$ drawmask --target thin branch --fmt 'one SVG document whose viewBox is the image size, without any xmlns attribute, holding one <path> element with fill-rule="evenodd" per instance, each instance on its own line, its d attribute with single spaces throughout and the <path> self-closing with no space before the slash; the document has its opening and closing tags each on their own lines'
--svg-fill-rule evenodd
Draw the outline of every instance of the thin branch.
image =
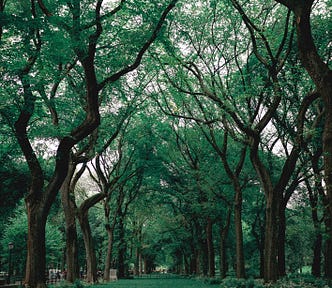
<svg viewBox="0 0 332 288">
<path fill-rule="evenodd" d="M 140 64 L 145 53 L 152 44 L 156 39 L 163 25 L 166 20 L 166 18 L 169 13 L 175 6 L 178 0 L 172 0 L 171 2 L 166 8 L 163 12 L 154 30 L 153 30 L 151 35 L 145 43 L 137 54 L 135 59 L 133 63 L 110 76 L 105 79 L 98 85 L 98 89 L 99 91 L 103 89 L 107 84 L 112 83 L 116 81 L 121 77 L 126 74 L 136 69 Z"/>
</svg>

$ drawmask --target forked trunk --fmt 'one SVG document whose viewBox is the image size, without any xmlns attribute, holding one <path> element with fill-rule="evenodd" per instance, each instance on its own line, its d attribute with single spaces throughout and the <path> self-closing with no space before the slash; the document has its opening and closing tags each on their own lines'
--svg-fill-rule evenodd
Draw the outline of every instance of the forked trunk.
<svg viewBox="0 0 332 288">
<path fill-rule="evenodd" d="M 328 203 L 328 218 L 332 220 L 332 71 L 318 53 L 312 34 L 310 19 L 312 11 L 312 7 L 315 1 L 275 0 L 278 2 L 286 6 L 292 10 L 296 17 L 297 38 L 299 53 L 302 64 L 314 82 L 318 93 L 320 94 L 325 110 L 325 120 L 322 140 L 324 163 L 324 177 Z M 329 227 L 327 227 L 327 234 L 330 241 L 327 241 L 327 246 L 325 250 L 325 277 L 332 279 L 332 247 L 330 242 L 332 238 L 332 221 L 329 221 Z"/>
</svg>

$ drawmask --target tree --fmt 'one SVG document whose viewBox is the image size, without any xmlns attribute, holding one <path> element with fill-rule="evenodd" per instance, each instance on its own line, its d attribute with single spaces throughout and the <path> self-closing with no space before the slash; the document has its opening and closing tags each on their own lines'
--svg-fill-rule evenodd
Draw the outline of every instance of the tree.
<svg viewBox="0 0 332 288">
<path fill-rule="evenodd" d="M 2 71 L 2 78 L 7 82 L 15 80 L 20 89 L 20 111 L 16 111 L 16 120 L 12 121 L 16 138 L 28 163 L 32 181 L 26 201 L 28 216 L 29 234 L 28 241 L 28 251 L 25 280 L 27 285 L 35 287 L 44 287 L 45 255 L 45 228 L 48 212 L 67 174 L 71 149 L 82 140 L 92 133 L 98 126 L 100 121 L 99 106 L 101 100 L 99 94 L 107 85 L 116 81 L 122 76 L 137 68 L 141 61 L 144 54 L 157 37 L 168 14 L 174 8 L 176 1 L 172 1 L 160 7 L 155 7 L 157 12 L 149 17 L 149 28 L 144 38 L 133 50 L 132 57 L 122 65 L 114 65 L 115 69 L 106 76 L 100 74 L 97 67 L 100 60 L 112 47 L 105 45 L 104 53 L 100 53 L 96 46 L 105 42 L 102 26 L 124 7 L 124 1 L 119 2 L 115 7 L 109 7 L 100 0 L 91 5 L 88 1 L 76 1 L 65 4 L 58 0 L 47 8 L 40 0 L 37 6 L 34 0 L 28 8 L 25 3 L 12 4 L 13 9 L 6 14 L 4 27 L 9 27 L 7 35 L 2 34 L 2 43 L 9 52 L 18 50 L 11 37 L 16 26 L 23 40 L 20 49 L 16 53 L 19 57 L 14 61 L 16 66 L 8 66 L 6 71 L 7 77 Z M 45 185 L 45 175 L 33 147 L 28 131 L 28 126 L 34 123 L 40 98 L 35 94 L 39 91 L 41 96 L 54 119 L 59 120 L 58 111 L 54 106 L 60 95 L 60 84 L 64 78 L 70 79 L 69 72 L 75 67 L 83 72 L 84 79 L 80 79 L 81 87 L 85 89 L 85 96 L 76 100 L 84 102 L 84 114 L 80 111 L 80 120 L 72 126 L 62 130 L 63 134 L 54 136 L 59 140 L 56 150 L 53 175 Z M 40 69 L 43 64 L 53 68 L 57 67 L 55 75 L 46 70 Z M 59 41 L 55 47 L 55 51 L 51 51 L 48 43 L 53 42 L 58 37 Z M 70 49 L 64 53 L 65 45 L 70 42 Z M 17 11 L 21 13 L 23 17 L 14 17 Z M 54 121 L 55 127 L 61 127 L 61 123 Z M 39 77 L 34 77 L 35 73 L 40 72 Z M 6 11 L 1 4 L 1 10 Z M 54 55 L 65 56 L 58 58 Z M 77 61 L 81 64 L 76 66 Z M 102 79 L 97 80 L 100 75 Z"/>
<path fill-rule="evenodd" d="M 278 125 L 278 119 L 283 119 L 289 110 L 285 110 L 281 104 L 284 100 L 288 99 L 288 91 L 282 84 L 287 75 L 283 72 L 292 47 L 293 33 L 291 22 L 290 11 L 280 10 L 278 6 L 268 5 L 268 8 L 257 11 L 251 11 L 249 5 L 245 10 L 246 4 L 241 5 L 238 1 L 232 1 L 233 6 L 243 21 L 243 27 L 233 10 L 228 20 L 238 29 L 232 30 L 231 26 L 223 26 L 218 20 L 221 14 L 215 12 L 210 14 L 213 18 L 210 36 L 206 35 L 200 30 L 185 29 L 181 22 L 173 29 L 178 29 L 178 42 L 184 43 L 191 53 L 186 52 L 174 43 L 175 49 L 169 48 L 169 43 L 165 43 L 165 49 L 170 56 L 159 61 L 165 72 L 165 77 L 177 91 L 170 102 L 171 90 L 165 91 L 160 84 L 159 88 L 164 94 L 167 109 L 171 110 L 173 116 L 191 119 L 206 125 L 217 123 L 232 136 L 234 140 L 241 141 L 249 146 L 251 161 L 260 180 L 266 198 L 266 217 L 264 257 L 264 277 L 266 282 L 274 281 L 279 277 L 277 256 L 278 252 L 279 224 L 278 220 L 280 215 L 281 204 L 285 205 L 290 196 L 291 178 L 303 147 L 310 137 L 303 137 L 306 111 L 317 97 L 317 92 L 309 93 L 301 99 L 301 104 L 293 119 L 297 131 L 291 140 L 292 150 L 285 149 L 285 157 L 278 176 L 274 176 L 274 171 L 269 169 L 269 163 L 264 160 L 266 145 L 270 147 L 269 154 L 279 139 L 270 125 Z M 251 20 L 250 12 L 261 13 L 261 17 L 255 22 Z M 221 8 L 230 9 L 227 5 L 213 3 L 216 10 L 221 12 Z M 233 37 L 234 42 L 223 42 L 226 30 L 229 34 L 228 38 Z M 278 14 L 287 16 L 281 22 L 272 17 Z M 278 32 L 281 36 L 276 41 L 270 36 Z M 249 43 L 236 41 L 236 39 L 251 39 Z M 199 117 L 198 111 L 204 111 L 203 116 Z M 249 47 L 250 52 L 245 54 Z M 171 38 L 172 43 L 176 42 Z"/>
<path fill-rule="evenodd" d="M 314 1 L 306 1 L 300 2 L 289 0 L 282 0 L 277 2 L 286 6 L 293 12 L 296 18 L 297 40 L 299 53 L 303 66 L 307 71 L 313 81 L 325 107 L 325 119 L 324 130 L 322 138 L 324 161 L 324 179 L 326 186 L 326 191 L 329 201 L 328 205 L 329 207 L 329 225 L 327 233 L 329 234 L 329 240 L 326 247 L 327 260 L 325 264 L 325 274 L 327 277 L 332 278 L 332 226 L 332 144 L 332 91 L 332 71 L 322 57 L 318 53 L 313 37 L 310 23 Z"/>
</svg>

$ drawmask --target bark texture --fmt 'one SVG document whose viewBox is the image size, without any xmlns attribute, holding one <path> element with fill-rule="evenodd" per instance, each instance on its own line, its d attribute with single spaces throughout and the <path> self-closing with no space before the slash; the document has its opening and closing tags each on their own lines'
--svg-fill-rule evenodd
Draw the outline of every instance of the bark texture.
<svg viewBox="0 0 332 288">
<path fill-rule="evenodd" d="M 314 1 L 312 0 L 305 1 L 287 0 L 275 0 L 278 2 L 286 6 L 294 12 L 296 18 L 297 40 L 299 53 L 302 64 L 312 79 L 315 84 L 317 92 L 319 93 L 323 103 L 325 111 L 325 119 L 322 140 L 324 163 L 324 177 L 327 197 L 328 201 L 327 208 L 327 222 L 326 230 L 328 237 L 325 250 L 325 276 L 331 279 L 332 277 L 332 220 L 331 222 L 332 216 L 332 71 L 319 55 L 312 36 L 312 31 L 310 21 L 311 14 Z"/>
</svg>

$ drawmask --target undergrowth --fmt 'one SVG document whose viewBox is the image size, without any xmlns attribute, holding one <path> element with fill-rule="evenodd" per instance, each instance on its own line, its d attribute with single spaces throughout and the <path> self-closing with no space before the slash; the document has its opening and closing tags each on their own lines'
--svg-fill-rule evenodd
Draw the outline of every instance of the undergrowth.
<svg viewBox="0 0 332 288">
<path fill-rule="evenodd" d="M 53 286 L 55 288 L 131 288 L 162 288 L 166 287 L 179 288 L 332 288 L 332 283 L 322 278 L 318 278 L 308 275 L 292 275 L 279 280 L 275 283 L 265 284 L 262 279 L 255 279 L 251 278 L 247 279 L 239 279 L 232 277 L 228 277 L 224 279 L 216 278 L 192 278 L 188 277 L 169 279 L 144 279 L 122 280 L 113 282 L 90 285 L 80 281 L 76 281 L 75 283 L 71 284 L 63 282 Z"/>
</svg>

